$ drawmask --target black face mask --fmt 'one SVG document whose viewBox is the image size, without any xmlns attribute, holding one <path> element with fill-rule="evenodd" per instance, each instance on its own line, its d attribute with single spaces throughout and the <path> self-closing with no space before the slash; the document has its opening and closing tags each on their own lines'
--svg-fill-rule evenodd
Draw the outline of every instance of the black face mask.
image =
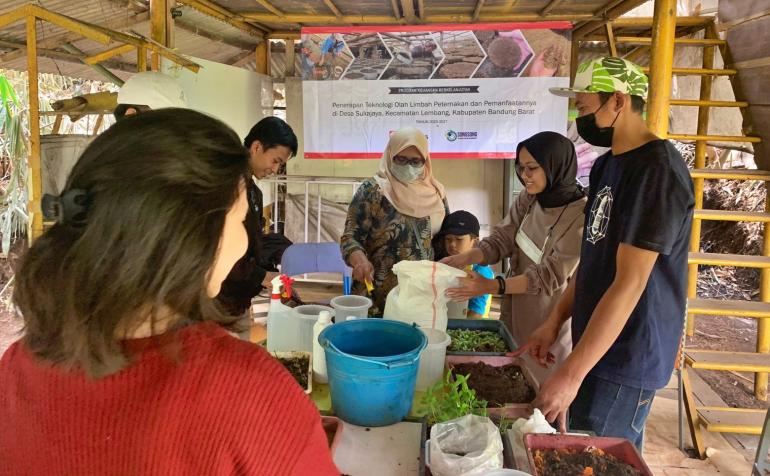
<svg viewBox="0 0 770 476">
<path fill-rule="evenodd" d="M 603 103 L 595 112 L 577 118 L 576 123 L 578 134 L 589 144 L 600 147 L 611 147 L 614 127 L 614 124 L 619 116 L 620 111 L 618 113 L 610 126 L 606 127 L 597 127 L 595 113 L 599 111 L 609 100 Z"/>
</svg>

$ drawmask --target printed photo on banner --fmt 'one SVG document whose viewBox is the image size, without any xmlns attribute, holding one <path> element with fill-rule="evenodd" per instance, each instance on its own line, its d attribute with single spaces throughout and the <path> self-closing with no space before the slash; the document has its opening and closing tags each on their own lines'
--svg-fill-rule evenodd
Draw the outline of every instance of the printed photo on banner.
<svg viewBox="0 0 770 476">
<path fill-rule="evenodd" d="M 567 22 L 450 25 L 441 30 L 425 30 L 418 25 L 303 28 L 300 59 L 303 81 L 303 120 L 318 126 L 305 129 L 305 159 L 378 159 L 388 140 L 388 132 L 406 127 L 417 127 L 430 138 L 431 156 L 435 159 L 510 159 L 515 157 L 517 142 L 545 130 L 567 133 L 567 100 L 550 94 L 548 88 L 568 86 L 571 24 Z"/>
</svg>

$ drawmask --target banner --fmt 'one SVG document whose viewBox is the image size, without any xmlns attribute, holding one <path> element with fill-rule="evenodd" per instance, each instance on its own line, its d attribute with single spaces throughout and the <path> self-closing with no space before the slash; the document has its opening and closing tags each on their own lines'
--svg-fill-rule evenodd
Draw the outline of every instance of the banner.
<svg viewBox="0 0 770 476">
<path fill-rule="evenodd" d="M 567 122 L 567 100 L 550 94 L 548 88 L 569 86 L 570 22 L 565 22 L 437 26 L 426 32 L 425 26 L 363 27 L 320 27 L 303 28 L 300 61 L 303 89 L 304 141 L 305 159 L 379 159 L 391 133 L 401 127 L 417 127 L 429 137 L 432 159 L 489 159 L 514 158 L 517 143 L 538 132 L 548 130 L 565 133 Z"/>
</svg>

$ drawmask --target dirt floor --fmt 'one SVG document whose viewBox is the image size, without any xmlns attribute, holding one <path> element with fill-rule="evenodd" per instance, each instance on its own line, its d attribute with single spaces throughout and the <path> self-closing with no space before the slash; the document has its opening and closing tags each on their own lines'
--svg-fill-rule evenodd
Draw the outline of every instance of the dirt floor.
<svg viewBox="0 0 770 476">
<path fill-rule="evenodd" d="M 14 342 L 19 339 L 22 326 L 22 320 L 15 313 L 12 308 L 11 302 L 11 298 L 13 291 L 13 283 L 5 287 L 9 280 L 13 275 L 13 267 L 18 260 L 18 251 L 23 248 L 19 246 L 14 246 L 9 254 L 9 259 L 0 259 L 0 290 L 5 290 L 0 296 L 0 356 Z"/>
<path fill-rule="evenodd" d="M 757 347 L 755 343 L 757 323 L 755 319 L 749 319 L 708 316 L 696 320 L 696 327 L 695 334 L 687 339 L 687 347 L 711 350 L 755 352 Z M 719 371 L 697 370 L 695 371 L 712 387 L 729 406 L 734 407 L 765 409 L 770 408 L 770 402 L 763 402 L 756 400 L 753 394 L 753 373 Z"/>
</svg>

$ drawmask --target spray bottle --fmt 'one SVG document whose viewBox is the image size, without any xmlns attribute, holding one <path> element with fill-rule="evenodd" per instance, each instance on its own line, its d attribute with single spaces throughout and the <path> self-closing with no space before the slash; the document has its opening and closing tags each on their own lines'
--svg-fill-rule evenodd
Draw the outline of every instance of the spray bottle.
<svg viewBox="0 0 770 476">
<path fill-rule="evenodd" d="M 271 281 L 272 287 L 271 298 L 268 312 L 267 337 L 267 348 L 269 352 L 289 350 L 291 337 L 289 329 L 292 309 L 281 302 L 282 294 L 281 288 L 283 286 L 286 297 L 291 297 L 291 287 L 294 280 L 284 275 L 279 275 Z"/>
<path fill-rule="evenodd" d="M 326 366 L 325 353 L 323 348 L 318 341 L 318 338 L 322 331 L 331 324 L 331 313 L 327 311 L 321 311 L 317 321 L 313 327 L 313 359 L 312 357 L 313 375 L 314 381 L 321 383 L 327 383 L 328 379 Z"/>
</svg>

